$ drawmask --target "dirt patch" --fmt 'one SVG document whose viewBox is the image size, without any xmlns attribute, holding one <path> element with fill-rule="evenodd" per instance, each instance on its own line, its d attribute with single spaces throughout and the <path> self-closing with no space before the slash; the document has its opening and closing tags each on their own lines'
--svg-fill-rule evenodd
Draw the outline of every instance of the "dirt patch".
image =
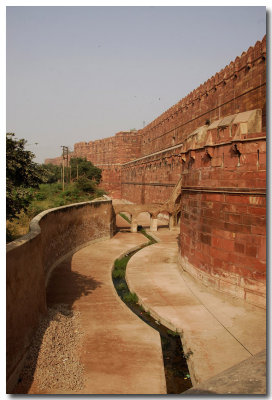
<svg viewBox="0 0 272 400">
<path fill-rule="evenodd" d="M 84 380 L 83 367 L 79 361 L 80 348 L 82 343 L 82 333 L 79 322 L 79 313 L 71 310 L 66 304 L 58 304 L 53 307 L 48 309 L 48 315 L 42 319 L 34 338 L 17 386 L 14 393 L 26 393 L 34 381 L 39 391 L 47 390 L 66 391 L 73 391 L 82 389 L 84 386 Z"/>
</svg>

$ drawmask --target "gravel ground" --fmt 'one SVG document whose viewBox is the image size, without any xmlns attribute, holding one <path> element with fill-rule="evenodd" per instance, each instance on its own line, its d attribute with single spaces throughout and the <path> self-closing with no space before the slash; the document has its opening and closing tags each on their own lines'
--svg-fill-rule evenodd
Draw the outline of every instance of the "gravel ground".
<svg viewBox="0 0 272 400">
<path fill-rule="evenodd" d="M 34 379 L 35 385 L 39 391 L 53 390 L 74 391 L 82 389 L 84 385 L 83 372 L 83 366 L 80 364 L 78 355 L 82 340 L 82 333 L 79 322 L 79 312 L 71 311 L 66 304 L 59 304 L 54 307 L 48 309 L 48 314 L 41 322 L 35 336 L 19 380 L 15 393 L 26 393 Z"/>
</svg>

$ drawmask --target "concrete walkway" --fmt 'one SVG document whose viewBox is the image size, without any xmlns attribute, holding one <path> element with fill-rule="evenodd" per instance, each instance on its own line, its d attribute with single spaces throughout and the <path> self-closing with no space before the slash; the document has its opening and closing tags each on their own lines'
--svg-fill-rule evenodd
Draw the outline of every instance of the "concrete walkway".
<svg viewBox="0 0 272 400">
<path fill-rule="evenodd" d="M 80 356 L 80 360 L 84 368 L 85 387 L 80 391 L 74 392 L 68 391 L 69 394 L 166 394 L 166 387 L 160 337 L 158 332 L 151 328 L 130 311 L 117 295 L 112 282 L 111 271 L 114 260 L 129 250 L 146 242 L 146 238 L 140 234 L 120 232 L 114 238 L 85 247 L 73 255 L 72 259 L 64 262 L 55 270 L 50 281 L 48 291 L 48 304 L 63 303 L 70 304 L 72 309 L 80 312 L 80 322 L 83 333 L 83 344 Z M 46 393 L 67 394 L 62 391 L 52 390 L 51 392 L 41 391 L 34 381 L 28 394 L 42 394 Z M 85 282 L 89 282 L 87 289 L 78 290 L 78 286 Z"/>
<path fill-rule="evenodd" d="M 140 303 L 158 320 L 171 329 L 181 331 L 184 350 L 189 356 L 188 363 L 194 387 L 190 393 L 204 394 L 206 390 L 211 393 L 265 393 L 265 354 L 256 355 L 266 347 L 265 320 L 265 311 L 204 287 L 178 268 L 177 261 L 178 248 L 177 239 L 179 232 L 162 229 L 155 233 L 160 242 L 154 245 L 144 248 L 132 257 L 127 266 L 127 279 L 130 289 L 138 295 Z M 147 325 L 129 310 L 117 295 L 111 279 L 111 270 L 115 259 L 146 242 L 146 238 L 139 233 L 129 233 L 124 231 L 118 233 L 114 238 L 87 246 L 59 265 L 53 273 L 48 288 L 47 299 L 49 307 L 59 303 L 66 303 L 74 310 L 79 312 L 80 325 L 83 333 L 80 360 L 84 368 L 84 377 L 85 385 L 81 390 L 73 391 L 43 390 L 34 380 L 27 394 L 166 394 L 166 387 L 160 338 L 159 333 Z M 248 364 L 251 371 L 256 371 L 254 392 L 251 379 L 247 378 Z M 117 215 L 117 223 L 124 228 L 130 225 Z M 235 377 L 239 371 L 243 372 L 243 382 Z"/>
<path fill-rule="evenodd" d="M 266 347 L 266 318 L 264 310 L 204 287 L 178 268 L 177 261 L 178 248 L 177 243 L 178 231 L 160 230 L 155 233 L 160 242 L 142 250 L 132 257 L 127 266 L 127 281 L 131 291 L 137 293 L 141 304 L 158 320 L 171 329 L 183 332 L 182 339 L 184 349 L 188 354 L 192 353 L 189 358 L 188 363 L 193 384 L 201 383 L 258 353 Z M 265 386 L 262 391 L 265 393 Z"/>
</svg>

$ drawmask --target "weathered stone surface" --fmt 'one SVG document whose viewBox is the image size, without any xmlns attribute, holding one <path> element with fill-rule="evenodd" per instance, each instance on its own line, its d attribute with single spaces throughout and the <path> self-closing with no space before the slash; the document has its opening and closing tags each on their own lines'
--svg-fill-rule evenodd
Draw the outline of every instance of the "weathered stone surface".
<svg viewBox="0 0 272 400">
<path fill-rule="evenodd" d="M 266 351 L 264 350 L 259 353 L 250 357 L 246 360 L 202 383 L 195 386 L 183 393 L 186 395 L 198 395 L 211 394 L 215 395 L 224 394 L 237 395 L 244 394 L 248 395 L 265 394 L 267 393 L 266 388 Z"/>
</svg>

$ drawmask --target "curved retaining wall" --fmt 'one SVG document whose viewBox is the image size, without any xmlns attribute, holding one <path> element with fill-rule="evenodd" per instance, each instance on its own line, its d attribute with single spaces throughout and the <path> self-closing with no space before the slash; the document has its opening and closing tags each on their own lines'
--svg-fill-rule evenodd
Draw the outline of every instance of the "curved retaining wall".
<svg viewBox="0 0 272 400">
<path fill-rule="evenodd" d="M 7 245 L 7 271 L 6 275 L 7 285 L 6 293 L 7 315 L 6 328 L 7 346 L 7 393 L 11 393 L 17 381 L 33 336 L 38 325 L 41 315 L 47 313 L 46 298 L 46 285 L 52 270 L 68 255 L 94 241 L 108 238 L 113 235 L 114 225 L 112 202 L 108 200 L 102 200 L 76 204 L 49 210 L 41 213 L 30 222 L 30 232 L 19 239 Z"/>
</svg>

